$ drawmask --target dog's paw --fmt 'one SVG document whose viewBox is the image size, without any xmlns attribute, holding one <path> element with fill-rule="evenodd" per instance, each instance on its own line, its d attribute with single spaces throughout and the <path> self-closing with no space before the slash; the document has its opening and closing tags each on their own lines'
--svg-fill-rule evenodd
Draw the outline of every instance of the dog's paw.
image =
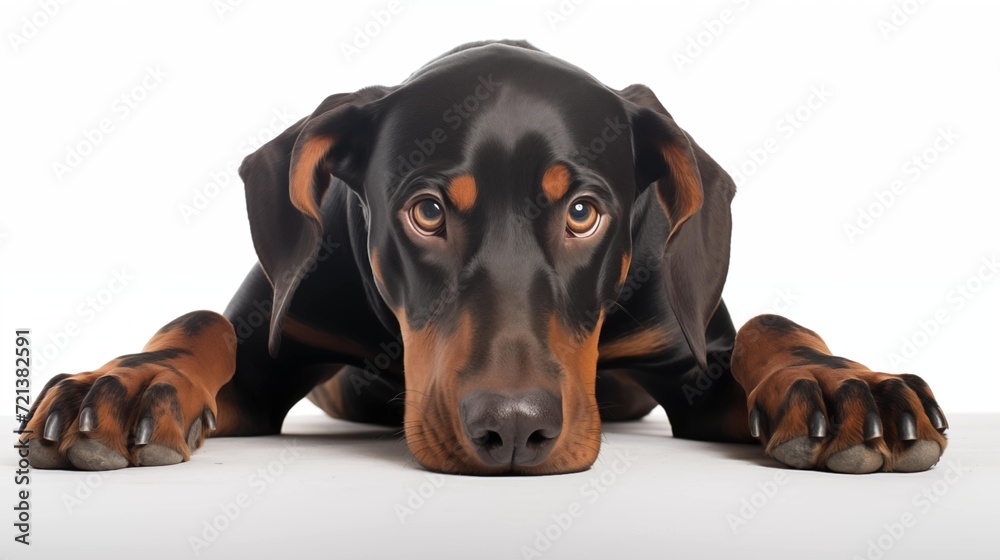
<svg viewBox="0 0 1000 560">
<path fill-rule="evenodd" d="M 828 356 L 828 362 L 796 366 L 776 371 L 761 382 L 748 396 L 749 419 L 751 434 L 763 443 L 768 454 L 788 466 L 803 469 L 827 469 L 835 472 L 859 474 L 880 471 L 911 472 L 927 470 L 937 463 L 946 446 L 947 422 L 928 385 L 917 375 L 895 375 L 873 372 L 849 360 Z"/>
<path fill-rule="evenodd" d="M 22 428 L 28 430 L 29 462 L 33 467 L 44 469 L 112 470 L 130 466 L 149 466 L 173 464 L 188 460 L 192 451 L 201 446 L 207 431 L 215 428 L 215 402 L 213 396 L 177 369 L 156 360 L 154 353 L 144 353 L 121 358 L 101 370 L 73 375 L 62 374 L 55 377 L 44 387 Z"/>
</svg>

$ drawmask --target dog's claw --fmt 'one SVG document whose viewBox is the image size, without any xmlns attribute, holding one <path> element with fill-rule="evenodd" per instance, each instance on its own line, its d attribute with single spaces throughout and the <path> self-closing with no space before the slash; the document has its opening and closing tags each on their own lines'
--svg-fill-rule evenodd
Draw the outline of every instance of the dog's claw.
<svg viewBox="0 0 1000 560">
<path fill-rule="evenodd" d="M 749 419 L 750 428 L 750 432 L 751 436 L 756 438 L 760 437 L 761 427 L 761 414 L 758 408 L 754 407 L 750 412 Z"/>
<path fill-rule="evenodd" d="M 43 438 L 49 441 L 56 442 L 58 441 L 61 429 L 60 414 L 56 412 L 50 415 L 49 415 L 46 421 L 43 432 Z"/>
<path fill-rule="evenodd" d="M 899 423 L 899 439 L 903 441 L 912 441 L 918 439 L 916 422 L 913 414 L 906 412 L 901 415 Z"/>
<path fill-rule="evenodd" d="M 186 439 L 189 448 L 192 450 L 196 449 L 199 437 L 201 436 L 203 423 L 202 418 L 196 418 L 192 424 Z"/>
<path fill-rule="evenodd" d="M 92 408 L 88 406 L 82 409 L 79 419 L 79 431 L 84 433 L 93 431 L 96 424 L 96 420 L 94 412 Z"/>
<path fill-rule="evenodd" d="M 930 420 L 934 428 L 941 432 L 947 429 L 947 423 L 940 409 L 936 407 L 930 407 L 927 412 Z"/>
<path fill-rule="evenodd" d="M 883 427 L 881 419 L 877 413 L 873 411 L 869 411 L 866 415 L 864 423 L 864 438 L 866 442 L 883 436 Z"/>
<path fill-rule="evenodd" d="M 812 438 L 821 438 L 827 436 L 827 419 L 821 410 L 815 410 L 812 415 L 809 422 L 809 436 Z"/>
<path fill-rule="evenodd" d="M 144 445 L 148 444 L 151 438 L 154 426 L 154 420 L 150 417 L 145 417 L 140 420 L 137 428 L 135 440 L 135 445 Z"/>
<path fill-rule="evenodd" d="M 206 407 L 204 416 L 206 425 L 209 430 L 215 430 L 217 425 L 215 415 L 212 410 Z"/>
</svg>

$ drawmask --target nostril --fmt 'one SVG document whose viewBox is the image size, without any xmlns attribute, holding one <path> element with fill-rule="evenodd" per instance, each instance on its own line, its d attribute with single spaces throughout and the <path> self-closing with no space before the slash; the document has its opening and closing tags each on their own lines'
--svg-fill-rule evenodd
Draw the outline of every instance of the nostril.
<svg viewBox="0 0 1000 560">
<path fill-rule="evenodd" d="M 552 435 L 548 435 L 552 432 L 545 430 L 536 430 L 530 434 L 526 442 L 526 448 L 535 449 L 542 447 L 551 442 L 558 436 L 558 432 L 556 432 Z"/>
<path fill-rule="evenodd" d="M 499 448 L 503 446 L 503 438 L 496 431 L 487 430 L 484 435 L 473 439 L 473 442 L 477 445 L 487 450 Z"/>
</svg>

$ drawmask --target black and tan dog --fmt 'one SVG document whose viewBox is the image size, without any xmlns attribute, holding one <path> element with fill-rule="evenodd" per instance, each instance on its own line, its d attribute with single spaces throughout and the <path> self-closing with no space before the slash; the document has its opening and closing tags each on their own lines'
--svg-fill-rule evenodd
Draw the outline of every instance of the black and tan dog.
<svg viewBox="0 0 1000 560">
<path fill-rule="evenodd" d="M 411 453 L 428 469 L 465 474 L 562 473 L 587 469 L 598 455 L 602 420 L 635 420 L 662 404 L 678 437 L 718 441 L 760 441 L 772 457 L 790 466 L 851 473 L 928 470 L 946 446 L 946 422 L 928 386 L 918 376 L 875 373 L 859 363 L 832 355 L 818 334 L 778 316 L 755 317 L 736 333 L 721 296 L 729 260 L 733 180 L 678 126 L 649 89 L 637 84 L 617 92 L 575 67 L 518 41 L 466 44 L 424 66 L 398 87 L 374 87 L 328 97 L 315 111 L 246 159 L 241 169 L 254 245 L 259 259 L 224 314 L 196 311 L 163 326 L 140 353 L 119 357 L 95 371 L 55 377 L 42 391 L 30 418 L 30 464 L 40 468 L 106 469 L 186 461 L 207 436 L 278 434 L 287 411 L 305 395 L 336 418 L 404 426 Z"/>
</svg>

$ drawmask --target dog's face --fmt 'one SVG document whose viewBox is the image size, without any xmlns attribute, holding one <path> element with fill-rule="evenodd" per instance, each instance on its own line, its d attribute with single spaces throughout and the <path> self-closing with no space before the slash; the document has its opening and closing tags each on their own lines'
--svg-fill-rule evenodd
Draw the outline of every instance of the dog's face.
<svg viewBox="0 0 1000 560">
<path fill-rule="evenodd" d="M 349 184 L 365 208 L 371 282 L 398 321 L 404 346 L 406 437 L 412 451 L 422 465 L 437 471 L 477 474 L 571 472 L 587 468 L 595 461 L 600 445 L 600 420 L 594 394 L 602 322 L 626 279 L 632 255 L 631 218 L 637 196 L 652 183 L 670 221 L 661 238 L 663 242 L 702 205 L 703 194 L 692 147 L 667 116 L 645 106 L 649 90 L 615 92 L 573 66 L 536 51 L 493 44 L 435 60 L 396 89 L 363 90 L 349 103 L 335 103 L 300 125 L 291 155 L 288 189 L 293 207 L 312 221 L 299 236 L 317 228 L 324 178 L 331 174 Z M 282 288 L 276 283 L 279 308 Z"/>
<path fill-rule="evenodd" d="M 364 191 L 369 211 L 369 256 L 378 290 L 399 321 L 404 345 L 407 437 L 418 460 L 435 469 L 463 472 L 563 472 L 584 468 L 594 461 L 599 444 L 599 420 L 594 394 L 598 339 L 605 307 L 613 302 L 627 272 L 631 253 L 629 216 L 636 194 L 627 116 L 619 96 L 596 82 L 549 64 L 492 65 L 429 72 L 386 98 L 383 130 L 372 156 Z"/>
</svg>

